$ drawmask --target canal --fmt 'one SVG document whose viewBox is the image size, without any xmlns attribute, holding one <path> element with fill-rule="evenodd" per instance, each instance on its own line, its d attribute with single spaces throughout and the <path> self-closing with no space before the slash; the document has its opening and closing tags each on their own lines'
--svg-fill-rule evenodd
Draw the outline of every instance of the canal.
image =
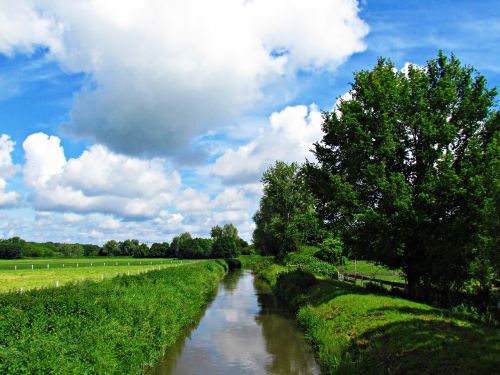
<svg viewBox="0 0 500 375">
<path fill-rule="evenodd" d="M 184 374 L 319 374 L 320 370 L 314 358 L 313 353 L 291 315 L 281 306 L 265 283 L 255 278 L 251 271 L 247 270 L 230 271 L 221 282 L 217 294 L 201 316 L 198 324 L 186 332 L 166 353 L 158 365 L 151 373 L 157 375 Z"/>
</svg>

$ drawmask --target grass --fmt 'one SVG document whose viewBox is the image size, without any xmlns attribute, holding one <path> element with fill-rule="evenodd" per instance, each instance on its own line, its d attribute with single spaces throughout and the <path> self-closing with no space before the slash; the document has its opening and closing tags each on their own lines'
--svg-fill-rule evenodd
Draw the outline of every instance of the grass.
<svg viewBox="0 0 500 375">
<path fill-rule="evenodd" d="M 0 270 L 14 270 L 15 266 L 18 269 L 31 269 L 32 264 L 34 269 L 47 269 L 47 264 L 52 268 L 62 268 L 64 263 L 64 267 L 78 267 L 100 267 L 114 265 L 146 265 L 165 264 L 176 260 L 168 258 L 162 259 L 138 259 L 130 257 L 86 257 L 82 258 L 64 257 L 60 258 L 46 257 L 44 258 L 33 258 L 11 259 L 0 259 Z"/>
<path fill-rule="evenodd" d="M 325 277 L 325 272 L 311 273 L 318 264 L 309 265 L 304 263 L 314 254 L 314 248 L 307 247 L 305 252 L 295 254 L 288 259 L 301 259 L 303 263 L 300 268 L 295 265 L 271 264 L 264 265 L 258 271 L 258 275 L 269 283 L 280 298 L 297 312 L 297 318 L 312 343 L 319 363 L 326 374 L 452 374 L 460 373 L 473 374 L 496 373 L 500 364 L 500 329 L 475 322 L 468 317 L 385 293 L 371 290 Z M 369 262 L 357 262 L 357 272 L 387 273 L 388 271 Z"/>
<path fill-rule="evenodd" d="M 135 275 L 160 268 L 166 268 L 187 265 L 198 261 L 190 260 L 173 260 L 169 259 L 161 261 L 130 260 L 130 266 L 128 266 L 128 262 L 122 259 L 121 263 L 117 261 L 99 259 L 99 263 L 93 262 L 80 262 L 76 268 L 77 262 L 73 263 L 68 263 L 68 258 L 64 259 L 58 259 L 59 263 L 49 263 L 54 266 L 47 267 L 41 267 L 32 269 L 20 268 L 13 270 L 12 268 L 0 270 L 0 294 L 11 291 L 28 290 L 36 288 L 41 288 L 61 286 L 73 282 L 88 280 L 101 280 L 107 278 L 114 277 L 121 274 L 126 275 Z M 37 265 L 46 264 L 44 263 L 38 263 Z M 64 263 L 65 267 L 61 267 Z"/>
<path fill-rule="evenodd" d="M 222 265 L 215 261 L 204 261 L 180 267 L 173 267 L 133 276 L 120 275 L 100 282 L 87 281 L 69 284 L 63 287 L 27 291 L 23 294 L 5 293 L 0 296 L 0 373 L 73 373 L 77 374 L 96 373 L 136 374 L 141 373 L 154 364 L 164 351 L 165 347 L 174 343 L 183 328 L 190 324 L 212 294 L 224 273 Z"/>
<path fill-rule="evenodd" d="M 330 280 L 320 280 L 308 292 L 297 314 L 299 323 L 304 327 L 316 350 L 318 359 L 326 373 L 365 374 L 454 374 L 459 373 L 474 374 L 495 373 L 500 365 L 500 329 L 472 322 L 456 314 L 398 297 L 370 292 L 360 287 Z"/>
<path fill-rule="evenodd" d="M 373 262 L 364 260 L 359 260 L 355 261 L 351 259 L 347 264 L 342 267 L 345 272 L 351 273 L 368 274 L 399 274 L 401 270 L 392 270 L 385 267 L 381 265 L 378 265 Z M 400 282 L 404 282 L 404 278 L 401 276 L 375 276 L 375 278 L 391 281 Z"/>
</svg>

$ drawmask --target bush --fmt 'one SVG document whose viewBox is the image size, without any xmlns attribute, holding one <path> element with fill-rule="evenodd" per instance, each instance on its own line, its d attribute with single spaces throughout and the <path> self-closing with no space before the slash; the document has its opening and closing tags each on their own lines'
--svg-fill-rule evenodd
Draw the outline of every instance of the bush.
<svg viewBox="0 0 500 375">
<path fill-rule="evenodd" d="M 319 259 L 331 263 L 335 265 L 339 265 L 341 263 L 343 254 L 343 246 L 342 241 L 338 238 L 327 238 L 320 244 L 320 250 L 314 255 Z"/>
</svg>

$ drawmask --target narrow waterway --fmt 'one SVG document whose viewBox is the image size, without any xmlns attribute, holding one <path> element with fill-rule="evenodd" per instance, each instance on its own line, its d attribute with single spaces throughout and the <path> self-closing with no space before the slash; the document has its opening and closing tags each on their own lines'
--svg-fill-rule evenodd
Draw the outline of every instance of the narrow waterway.
<svg viewBox="0 0 500 375">
<path fill-rule="evenodd" d="M 255 279 L 251 272 L 239 270 L 228 273 L 221 283 L 217 295 L 205 311 L 198 325 L 189 331 L 169 349 L 159 364 L 151 373 L 156 374 L 232 374 L 320 374 L 319 368 L 316 363 L 311 349 L 298 329 L 294 320 L 278 303 L 266 285 Z"/>
</svg>

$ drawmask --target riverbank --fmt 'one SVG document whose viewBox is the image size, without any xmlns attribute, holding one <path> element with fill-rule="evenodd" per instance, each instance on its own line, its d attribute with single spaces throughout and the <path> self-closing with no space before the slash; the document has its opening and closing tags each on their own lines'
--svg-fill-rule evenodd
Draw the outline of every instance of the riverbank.
<svg viewBox="0 0 500 375">
<path fill-rule="evenodd" d="M 325 374 L 454 374 L 458 373 L 471 374 L 495 373 L 500 365 L 500 331 L 498 327 L 492 327 L 471 321 L 460 315 L 392 295 L 325 278 L 317 278 L 313 274 L 277 264 L 268 264 L 258 270 L 258 275 L 271 284 L 275 293 L 293 309 L 297 311 L 297 319 L 312 344 L 319 362 Z"/>
<path fill-rule="evenodd" d="M 134 374 L 141 373 L 156 362 L 167 346 L 173 344 L 184 327 L 190 324 L 212 295 L 225 272 L 224 265 L 215 261 L 204 261 L 196 264 L 156 271 L 133 276 L 119 276 L 99 282 L 87 281 L 58 288 L 28 291 L 23 294 L 8 293 L 0 295 L 0 373 L 121 373 Z"/>
</svg>

